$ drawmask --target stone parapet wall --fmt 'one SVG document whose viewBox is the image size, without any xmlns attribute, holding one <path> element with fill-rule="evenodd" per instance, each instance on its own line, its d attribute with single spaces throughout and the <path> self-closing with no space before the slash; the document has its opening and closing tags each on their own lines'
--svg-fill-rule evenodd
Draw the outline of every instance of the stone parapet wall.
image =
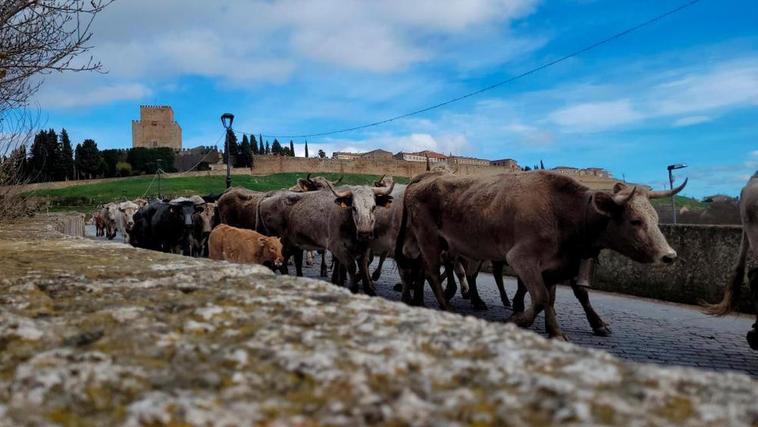
<svg viewBox="0 0 758 427">
<path fill-rule="evenodd" d="M 677 251 L 678 258 L 673 265 L 649 265 L 637 263 L 612 251 L 602 251 L 593 281 L 593 287 L 604 290 L 681 303 L 696 304 L 700 301 L 716 302 L 720 300 L 723 294 L 725 285 L 729 283 L 738 253 L 741 235 L 741 226 L 681 225 L 661 225 L 661 230 L 671 246 Z M 752 308 L 746 303 L 740 306 L 741 311 L 751 312 Z M 743 295 L 748 295 L 746 283 Z M 751 264 L 752 269 L 758 266 Z"/>
<path fill-rule="evenodd" d="M 758 384 L 745 375 L 626 363 L 606 353 L 546 339 L 515 327 L 358 295 L 324 282 L 276 275 L 260 267 L 235 265 L 135 249 L 122 244 L 64 237 L 46 217 L 0 227 L 0 289 L 0 425 L 345 425 L 618 425 L 698 426 L 705 425 L 751 426 L 758 422 Z"/>
</svg>

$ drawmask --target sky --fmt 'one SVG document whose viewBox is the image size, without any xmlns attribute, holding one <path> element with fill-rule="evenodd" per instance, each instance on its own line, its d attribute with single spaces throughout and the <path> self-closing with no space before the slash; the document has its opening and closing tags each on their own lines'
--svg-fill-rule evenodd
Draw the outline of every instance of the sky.
<svg viewBox="0 0 758 427">
<path fill-rule="evenodd" d="M 101 149 L 131 147 L 131 121 L 139 118 L 139 104 L 171 105 L 183 132 L 183 146 L 222 145 L 223 130 L 219 118 L 224 111 L 234 113 L 236 132 L 274 136 L 312 134 L 370 123 L 436 104 L 509 78 L 556 59 L 682 4 L 685 0 L 410 0 L 284 0 L 211 2 L 191 0 L 117 0 L 95 20 L 91 54 L 103 64 L 104 73 L 49 74 L 34 101 L 45 128 L 66 128 L 75 143 L 93 137 Z M 616 177 L 660 188 L 668 184 L 666 165 L 685 162 L 689 167 L 675 172 L 678 181 L 690 177 L 683 194 L 698 197 L 719 193 L 735 195 L 758 167 L 758 2 L 752 0 L 702 0 L 689 8 L 608 44 L 495 89 L 433 111 L 360 131 L 308 138 L 309 152 L 360 151 L 382 148 L 393 152 L 427 150 L 491 159 L 512 158 L 524 165 L 604 167 Z M 303 139 L 294 139 L 297 155 L 303 155 Z"/>
</svg>

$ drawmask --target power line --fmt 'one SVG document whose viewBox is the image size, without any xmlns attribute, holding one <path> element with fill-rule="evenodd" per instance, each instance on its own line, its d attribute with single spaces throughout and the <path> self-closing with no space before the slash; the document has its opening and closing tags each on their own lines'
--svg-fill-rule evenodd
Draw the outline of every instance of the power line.
<svg viewBox="0 0 758 427">
<path fill-rule="evenodd" d="M 559 58 L 548 62 L 512 77 L 477 90 L 439 103 L 407 113 L 385 119 L 351 127 L 316 133 L 296 135 L 261 135 L 267 138 L 287 138 L 296 139 L 317 137 L 349 132 L 360 130 L 381 125 L 420 114 L 443 107 L 497 88 L 525 77 L 552 66 L 597 48 L 657 22 L 692 6 L 701 0 L 691 0 L 679 6 L 633 26 L 627 28 L 608 37 L 577 50 Z M 251 132 L 244 133 L 253 134 Z"/>
</svg>

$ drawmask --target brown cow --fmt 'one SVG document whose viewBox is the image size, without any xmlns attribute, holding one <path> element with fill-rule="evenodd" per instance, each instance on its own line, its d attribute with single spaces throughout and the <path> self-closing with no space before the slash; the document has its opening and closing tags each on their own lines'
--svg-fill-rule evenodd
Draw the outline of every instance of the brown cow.
<svg viewBox="0 0 758 427">
<path fill-rule="evenodd" d="M 591 190 L 570 177 L 540 171 L 524 174 L 505 174 L 483 177 L 460 177 L 439 173 L 427 173 L 416 177 L 406 189 L 403 223 L 396 253 L 399 264 L 406 264 L 406 260 L 418 259 L 425 270 L 439 305 L 444 309 L 449 309 L 440 284 L 440 254 L 446 249 L 452 257 L 463 256 L 471 259 L 507 262 L 523 281 L 531 297 L 531 306 L 524 311 L 513 315 L 510 320 L 523 327 L 530 326 L 539 312 L 545 310 L 546 329 L 551 337 L 565 338 L 558 323 L 554 308 L 555 284 L 577 277 L 581 260 L 593 258 L 604 248 L 609 248 L 640 262 L 672 263 L 676 258 L 676 253 L 668 244 L 658 227 L 658 218 L 649 198 L 668 197 L 681 191 L 687 183 L 671 191 L 656 192 L 617 183 L 612 193 Z"/>
<path fill-rule="evenodd" d="M 740 215 L 742 223 L 743 231 L 738 257 L 730 283 L 726 287 L 723 299 L 719 304 L 707 306 L 707 312 L 714 315 L 724 315 L 732 311 L 735 304 L 740 298 L 741 288 L 745 278 L 745 272 L 749 255 L 754 261 L 758 261 L 758 172 L 756 172 L 741 191 L 739 202 Z M 751 290 L 754 309 L 758 314 L 758 268 L 753 268 L 748 272 L 749 284 Z M 758 350 L 758 315 L 756 320 L 746 337 L 751 349 Z"/>
<path fill-rule="evenodd" d="M 237 228 L 222 224 L 213 229 L 209 237 L 209 259 L 224 260 L 237 263 L 264 264 L 269 263 L 280 266 L 284 260 L 282 253 L 281 239 L 276 237 L 267 237 L 255 231 Z"/>
<path fill-rule="evenodd" d="M 265 196 L 265 192 L 252 191 L 241 187 L 232 187 L 224 192 L 217 202 L 219 219 L 221 223 L 240 228 L 255 229 L 256 219 L 256 210 L 258 202 Z"/>
</svg>

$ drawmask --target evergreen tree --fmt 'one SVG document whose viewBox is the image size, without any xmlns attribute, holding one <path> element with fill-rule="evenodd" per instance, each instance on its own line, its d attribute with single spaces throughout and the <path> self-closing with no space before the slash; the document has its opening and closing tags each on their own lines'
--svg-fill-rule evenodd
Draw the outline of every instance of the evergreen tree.
<svg viewBox="0 0 758 427">
<path fill-rule="evenodd" d="M 259 144 L 259 150 L 258 150 L 260 155 L 264 155 L 267 154 L 264 146 L 264 142 L 261 134 L 260 133 L 258 138 Z"/>
<path fill-rule="evenodd" d="M 289 147 L 290 152 L 290 156 L 295 156 L 294 144 L 292 140 L 290 140 Z"/>
<path fill-rule="evenodd" d="M 255 136 L 253 135 L 250 136 L 250 140 L 251 150 L 253 155 L 257 155 L 259 154 L 259 150 L 258 143 Z"/>
<path fill-rule="evenodd" d="M 105 166 L 104 161 L 95 141 L 91 139 L 85 139 L 81 145 L 77 145 L 75 162 L 81 177 L 90 179 L 95 177 L 104 171 L 100 170 Z"/>
<path fill-rule="evenodd" d="M 239 150 L 235 133 L 232 131 L 228 131 L 229 144 L 228 145 L 228 153 L 224 153 L 224 160 L 225 164 L 228 161 L 227 158 L 231 154 L 231 164 L 234 166 L 236 162 L 239 155 Z"/>
<path fill-rule="evenodd" d="M 240 167 L 250 167 L 252 162 L 252 151 L 247 135 L 243 133 L 243 138 L 239 148 L 240 152 L 235 166 Z"/>
<path fill-rule="evenodd" d="M 282 147 L 279 141 L 275 138 L 272 144 L 271 149 L 271 153 L 274 155 L 281 155 L 282 153 Z"/>
<path fill-rule="evenodd" d="M 544 165 L 542 160 L 540 160 L 540 169 L 543 170 L 545 169 Z"/>
<path fill-rule="evenodd" d="M 309 156 L 308 145 L 307 140 L 305 140 L 305 144 L 304 153 L 306 158 L 310 157 Z"/>
<path fill-rule="evenodd" d="M 74 179 L 74 164 L 73 151 L 70 139 L 67 132 L 64 127 L 61 131 L 60 138 L 61 142 L 62 158 L 61 157 L 62 168 L 65 174 L 64 179 Z"/>
<path fill-rule="evenodd" d="M 265 153 L 266 155 L 270 155 L 271 153 L 271 149 L 268 141 L 266 141 L 265 148 Z"/>
<path fill-rule="evenodd" d="M 46 142 L 47 134 L 45 131 L 41 131 L 35 135 L 31 148 L 28 162 L 30 178 L 32 182 L 41 182 L 47 180 L 44 170 L 48 161 L 47 157 Z"/>
<path fill-rule="evenodd" d="M 326 153 L 321 149 L 319 149 L 318 152 L 318 157 L 322 159 L 326 157 Z"/>
</svg>

